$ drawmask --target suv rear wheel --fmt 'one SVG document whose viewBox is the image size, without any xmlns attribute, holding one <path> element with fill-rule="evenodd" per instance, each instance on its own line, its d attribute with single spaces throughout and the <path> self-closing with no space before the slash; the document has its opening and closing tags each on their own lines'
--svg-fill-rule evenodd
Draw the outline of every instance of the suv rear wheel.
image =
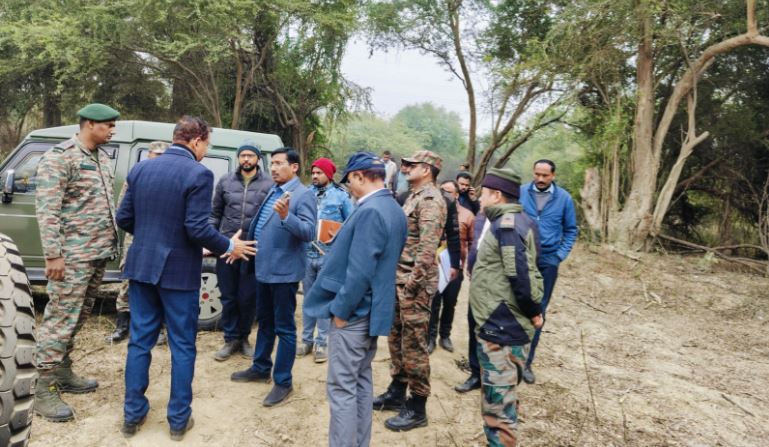
<svg viewBox="0 0 769 447">
<path fill-rule="evenodd" d="M 11 239 L 0 232 L 0 446 L 18 447 L 27 445 L 30 435 L 33 415 L 35 386 L 37 381 L 37 372 L 33 362 L 35 347 L 35 339 L 34 328 L 35 324 L 34 307 L 28 280 L 18 249 Z"/>
</svg>

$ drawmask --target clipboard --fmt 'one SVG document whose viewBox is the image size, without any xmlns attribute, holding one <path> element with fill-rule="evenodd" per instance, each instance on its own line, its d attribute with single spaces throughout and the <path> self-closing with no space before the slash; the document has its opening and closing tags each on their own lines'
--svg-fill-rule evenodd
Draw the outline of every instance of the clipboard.
<svg viewBox="0 0 769 447">
<path fill-rule="evenodd" d="M 330 244 L 334 237 L 342 226 L 342 223 L 330 220 L 324 219 L 318 219 L 317 231 L 316 240 L 324 244 Z"/>
</svg>

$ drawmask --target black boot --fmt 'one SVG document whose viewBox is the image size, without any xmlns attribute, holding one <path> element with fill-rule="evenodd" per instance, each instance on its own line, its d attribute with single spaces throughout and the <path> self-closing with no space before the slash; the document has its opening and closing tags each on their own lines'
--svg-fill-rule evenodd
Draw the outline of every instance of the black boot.
<svg viewBox="0 0 769 447">
<path fill-rule="evenodd" d="M 116 343 L 124 340 L 128 337 L 129 333 L 130 319 L 130 312 L 117 312 L 116 325 L 115 329 L 113 333 L 106 338 L 108 342 Z"/>
<path fill-rule="evenodd" d="M 376 397 L 373 402 L 373 409 L 381 411 L 386 410 L 392 410 L 397 411 L 401 409 L 405 402 L 405 396 L 407 384 L 394 379 L 389 386 L 386 392 Z"/>
<path fill-rule="evenodd" d="M 395 431 L 407 431 L 415 428 L 427 426 L 428 422 L 426 415 L 426 403 L 427 397 L 412 394 L 397 416 L 390 418 L 385 421 L 386 428 Z"/>
</svg>

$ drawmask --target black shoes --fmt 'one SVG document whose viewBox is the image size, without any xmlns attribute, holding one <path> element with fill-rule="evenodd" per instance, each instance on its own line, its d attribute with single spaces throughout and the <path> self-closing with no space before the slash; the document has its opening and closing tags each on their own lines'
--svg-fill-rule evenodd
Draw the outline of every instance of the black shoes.
<svg viewBox="0 0 769 447">
<path fill-rule="evenodd" d="M 275 384 L 270 392 L 266 397 L 263 402 L 263 406 L 267 407 L 271 407 L 276 405 L 284 401 L 293 391 L 292 385 L 287 387 Z"/>
<path fill-rule="evenodd" d="M 271 377 L 269 373 L 260 373 L 253 370 L 250 368 L 243 371 L 234 372 L 231 376 L 231 381 L 238 382 L 255 382 L 268 383 L 271 381 Z"/>
<path fill-rule="evenodd" d="M 383 411 L 386 410 L 397 411 L 401 409 L 405 403 L 406 384 L 397 381 L 393 381 L 388 388 L 386 392 L 376 397 L 373 402 L 373 410 Z"/>
<path fill-rule="evenodd" d="M 443 349 L 449 352 L 454 352 L 453 342 L 447 337 L 445 338 L 440 338 L 439 342 L 439 346 Z"/>
<path fill-rule="evenodd" d="M 428 354 L 432 354 L 434 351 L 436 346 L 435 339 L 431 338 L 430 338 L 428 342 L 427 350 Z"/>
<path fill-rule="evenodd" d="M 427 397 L 425 397 L 412 394 L 400 411 L 398 415 L 390 418 L 385 421 L 385 427 L 393 431 L 407 431 L 415 428 L 427 426 L 428 422 L 425 409 Z"/>
<path fill-rule="evenodd" d="M 175 430 L 171 429 L 170 432 L 170 438 L 174 441 L 182 441 L 186 433 L 194 427 L 194 420 L 191 415 L 186 424 L 183 428 L 179 430 Z"/>
<path fill-rule="evenodd" d="M 466 393 L 481 388 L 481 382 L 479 377 L 475 375 L 471 375 L 465 382 L 454 387 L 455 391 L 462 393 Z"/>
<path fill-rule="evenodd" d="M 232 356 L 233 354 L 238 353 L 242 350 L 242 340 L 233 340 L 231 341 L 225 342 L 222 348 L 214 354 L 214 359 L 221 362 L 226 360 Z"/>
<path fill-rule="evenodd" d="M 125 438 L 130 438 L 134 436 L 138 432 L 140 427 L 145 423 L 146 419 L 146 414 L 138 422 L 134 423 L 130 423 L 125 420 L 121 428 L 121 432 Z"/>
<path fill-rule="evenodd" d="M 116 319 L 116 326 L 114 332 L 110 335 L 106 337 L 108 342 L 116 343 L 124 340 L 128 337 L 129 333 L 130 319 L 130 312 L 118 312 Z"/>
<path fill-rule="evenodd" d="M 533 384 L 536 382 L 536 378 L 531 368 L 531 366 L 528 366 L 523 369 L 522 376 L 524 382 L 528 384 Z"/>
</svg>

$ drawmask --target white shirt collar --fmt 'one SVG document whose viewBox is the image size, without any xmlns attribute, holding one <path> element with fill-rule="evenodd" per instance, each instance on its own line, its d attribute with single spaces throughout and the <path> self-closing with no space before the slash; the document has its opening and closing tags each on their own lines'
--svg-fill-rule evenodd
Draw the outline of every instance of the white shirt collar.
<svg viewBox="0 0 769 447">
<path fill-rule="evenodd" d="M 554 183 L 551 183 L 549 187 L 546 190 L 542 191 L 539 190 L 533 182 L 531 188 L 536 192 L 547 193 L 551 193 L 551 195 L 554 191 Z"/>
<path fill-rule="evenodd" d="M 378 192 L 384 190 L 388 190 L 385 188 L 380 188 L 365 195 L 359 199 L 358 200 L 356 204 L 359 206 L 367 199 Z"/>
</svg>

